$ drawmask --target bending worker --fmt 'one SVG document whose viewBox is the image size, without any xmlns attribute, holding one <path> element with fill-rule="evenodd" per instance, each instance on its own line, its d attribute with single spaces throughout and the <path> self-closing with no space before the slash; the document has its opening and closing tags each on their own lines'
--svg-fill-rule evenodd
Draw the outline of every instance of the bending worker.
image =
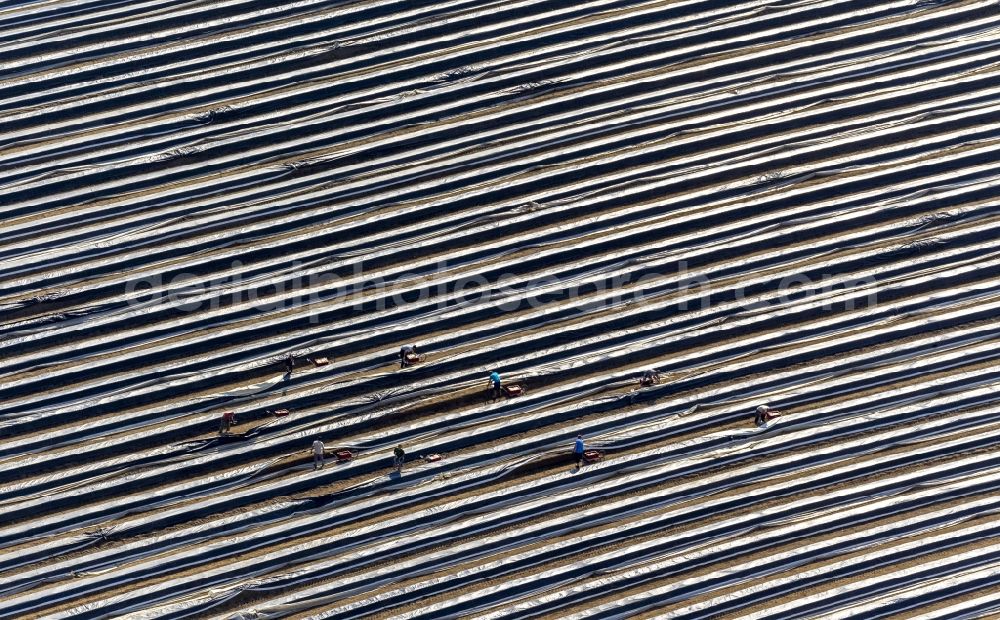
<svg viewBox="0 0 1000 620">
<path fill-rule="evenodd" d="M 754 421 L 755 425 L 760 426 L 766 425 L 766 423 L 780 416 L 781 412 L 772 408 L 767 405 L 761 405 L 756 408 Z"/>
<path fill-rule="evenodd" d="M 417 353 L 417 346 L 411 343 L 402 346 L 399 353 L 400 361 L 400 369 L 405 368 L 408 364 L 407 359 L 408 355 Z"/>
<path fill-rule="evenodd" d="M 231 411 L 227 411 L 222 414 L 219 431 L 219 435 L 227 435 L 230 431 L 230 427 L 236 424 L 235 412 Z"/>
<path fill-rule="evenodd" d="M 501 379 L 499 373 L 495 370 L 491 372 L 489 377 L 488 398 L 490 400 L 497 400 L 501 395 Z"/>
</svg>

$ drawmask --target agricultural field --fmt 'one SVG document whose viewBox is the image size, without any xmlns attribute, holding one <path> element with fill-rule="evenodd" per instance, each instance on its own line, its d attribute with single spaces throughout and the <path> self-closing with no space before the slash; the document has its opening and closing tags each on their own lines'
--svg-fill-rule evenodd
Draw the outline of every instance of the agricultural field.
<svg viewBox="0 0 1000 620">
<path fill-rule="evenodd" d="M 1000 618 L 1000 4 L 993 0 L 650 0 L 425 0 L 14 0 L 0 9 L 0 618 L 420 619 L 827 618 Z M 493 372 L 522 393 L 489 394 Z M 413 343 L 414 362 L 401 364 L 401 347 Z"/>
</svg>

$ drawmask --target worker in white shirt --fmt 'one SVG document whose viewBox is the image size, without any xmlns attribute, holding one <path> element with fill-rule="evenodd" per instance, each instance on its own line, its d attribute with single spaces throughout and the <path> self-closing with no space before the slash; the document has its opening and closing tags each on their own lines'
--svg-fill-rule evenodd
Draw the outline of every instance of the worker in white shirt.
<svg viewBox="0 0 1000 620">
<path fill-rule="evenodd" d="M 768 422 L 780 416 L 781 412 L 766 405 L 761 405 L 756 408 L 754 422 L 756 426 L 764 426 Z"/>
<path fill-rule="evenodd" d="M 314 458 L 314 470 L 321 469 L 324 464 L 324 460 L 325 446 L 320 437 L 313 442 L 312 446 Z"/>
</svg>

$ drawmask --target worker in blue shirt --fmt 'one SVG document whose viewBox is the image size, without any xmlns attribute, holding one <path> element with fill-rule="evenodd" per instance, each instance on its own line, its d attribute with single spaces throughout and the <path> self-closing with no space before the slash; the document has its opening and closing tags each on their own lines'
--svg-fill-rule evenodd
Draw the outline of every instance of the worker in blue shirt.
<svg viewBox="0 0 1000 620">
<path fill-rule="evenodd" d="M 494 370 L 491 373 L 489 377 L 488 400 L 495 400 L 499 398 L 501 394 L 501 378 L 498 372 Z"/>
<path fill-rule="evenodd" d="M 585 448 L 584 441 L 582 435 L 577 435 L 573 451 L 574 459 L 576 463 L 576 467 L 578 468 L 582 467 L 583 459 Z"/>
</svg>

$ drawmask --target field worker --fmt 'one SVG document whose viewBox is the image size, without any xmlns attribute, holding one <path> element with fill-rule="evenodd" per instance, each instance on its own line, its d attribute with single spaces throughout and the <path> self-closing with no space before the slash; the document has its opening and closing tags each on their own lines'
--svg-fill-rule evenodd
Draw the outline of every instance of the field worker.
<svg viewBox="0 0 1000 620">
<path fill-rule="evenodd" d="M 643 385 L 648 386 L 660 383 L 660 376 L 659 372 L 656 368 L 652 368 L 644 371 L 640 383 Z"/>
<path fill-rule="evenodd" d="M 312 445 L 312 449 L 314 457 L 314 470 L 321 469 L 324 465 L 324 460 L 325 446 L 321 438 L 317 437 Z"/>
<path fill-rule="evenodd" d="M 771 408 L 767 405 L 761 405 L 756 408 L 754 424 L 758 426 L 762 426 L 771 420 L 779 416 L 780 412 Z"/>
<path fill-rule="evenodd" d="M 499 373 L 495 370 L 491 372 L 489 379 L 489 385 L 488 390 L 489 396 L 489 400 L 495 400 L 499 398 L 501 394 L 501 379 Z"/>
<path fill-rule="evenodd" d="M 397 472 L 401 470 L 404 463 L 405 453 L 403 449 L 401 444 L 394 447 L 394 459 L 393 461 L 394 467 Z"/>
<path fill-rule="evenodd" d="M 407 356 L 410 354 L 417 354 L 417 346 L 411 343 L 402 346 L 399 353 L 400 361 L 400 369 L 405 368 L 407 364 Z"/>
<path fill-rule="evenodd" d="M 582 434 L 578 434 L 574 445 L 573 454 L 577 469 L 582 467 L 584 451 L 585 451 L 585 446 Z"/>
<path fill-rule="evenodd" d="M 294 358 L 292 354 L 288 354 L 284 361 L 284 365 L 286 370 L 285 380 L 289 380 L 292 374 L 295 365 Z"/>
<path fill-rule="evenodd" d="M 220 422 L 219 435 L 227 435 L 230 431 L 230 427 L 236 423 L 235 412 L 229 411 L 223 413 Z"/>
</svg>

